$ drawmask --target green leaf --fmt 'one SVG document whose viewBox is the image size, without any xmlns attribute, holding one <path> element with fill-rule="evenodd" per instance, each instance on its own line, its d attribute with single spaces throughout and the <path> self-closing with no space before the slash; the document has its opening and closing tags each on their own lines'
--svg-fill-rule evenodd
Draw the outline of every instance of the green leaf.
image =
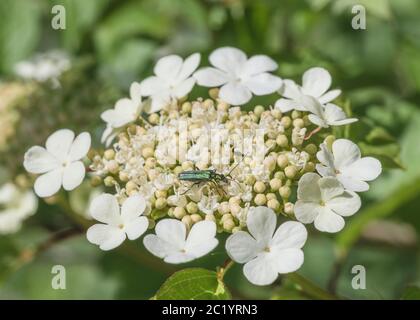
<svg viewBox="0 0 420 320">
<path fill-rule="evenodd" d="M 395 141 L 396 139 L 385 129 L 381 127 L 375 127 L 370 131 L 366 137 L 367 142 L 375 144 L 376 143 L 396 142 Z"/>
<path fill-rule="evenodd" d="M 371 156 L 376 158 L 381 161 L 383 166 L 389 168 L 397 168 L 404 169 L 400 159 L 399 160 L 400 148 L 397 143 L 393 143 L 382 145 L 372 145 L 361 142 L 360 141 L 359 146 L 363 155 L 367 156 Z"/>
<path fill-rule="evenodd" d="M 223 282 L 218 278 L 216 272 L 200 268 L 188 268 L 175 273 L 169 278 L 164 283 L 153 298 L 159 300 L 203 300 L 207 299 L 212 300 L 226 300 L 231 298 L 230 293 Z"/>
<path fill-rule="evenodd" d="M 417 286 L 408 286 L 403 293 L 402 297 L 400 298 L 403 300 L 420 300 L 420 288 Z"/>
</svg>

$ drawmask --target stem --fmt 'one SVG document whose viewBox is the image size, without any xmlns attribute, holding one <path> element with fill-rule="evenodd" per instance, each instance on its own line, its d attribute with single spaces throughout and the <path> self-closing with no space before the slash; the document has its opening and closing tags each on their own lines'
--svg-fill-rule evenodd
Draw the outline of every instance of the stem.
<svg viewBox="0 0 420 320">
<path fill-rule="evenodd" d="M 312 298 L 322 300 L 336 300 L 340 299 L 340 298 L 328 292 L 315 284 L 306 278 L 302 276 L 295 272 L 287 275 L 287 278 L 291 281 L 299 286 L 301 291 L 303 292 Z"/>
<path fill-rule="evenodd" d="M 222 266 L 218 268 L 217 273 L 217 277 L 220 281 L 223 280 L 224 277 L 227 271 L 233 266 L 234 262 L 233 260 L 229 259 L 227 259 Z"/>
<path fill-rule="evenodd" d="M 304 136 L 304 140 L 308 140 L 309 139 L 315 134 L 321 130 L 321 127 L 318 127 L 316 128 L 309 133 L 305 138 Z"/>
</svg>

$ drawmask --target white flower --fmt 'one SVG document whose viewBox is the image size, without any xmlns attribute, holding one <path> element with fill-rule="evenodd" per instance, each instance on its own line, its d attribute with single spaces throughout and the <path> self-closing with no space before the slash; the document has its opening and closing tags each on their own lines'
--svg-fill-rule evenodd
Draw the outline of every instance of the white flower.
<svg viewBox="0 0 420 320">
<path fill-rule="evenodd" d="M 160 173 L 154 180 L 154 186 L 155 186 L 157 190 L 167 190 L 174 185 L 175 179 L 175 175 L 170 173 Z"/>
<path fill-rule="evenodd" d="M 287 112 L 294 109 L 302 111 L 306 111 L 304 106 L 302 104 L 302 96 L 307 95 L 311 96 L 316 99 L 321 104 L 325 104 L 332 101 L 341 94 L 341 90 L 334 90 L 328 91 L 332 81 L 330 73 L 326 69 L 318 67 L 308 69 L 303 75 L 302 80 L 302 86 L 298 86 L 293 80 L 284 80 L 284 85 L 281 92 L 283 97 L 275 102 L 275 107 L 279 109 L 283 112 Z"/>
<path fill-rule="evenodd" d="M 216 232 L 216 224 L 211 221 L 202 221 L 195 223 L 187 235 L 186 226 L 181 221 L 174 219 L 163 219 L 157 223 L 155 230 L 156 234 L 151 234 L 144 237 L 143 242 L 147 250 L 159 258 L 163 258 L 165 262 L 175 264 L 188 262 L 201 257 L 213 250 L 217 245 L 219 241 L 215 238 Z"/>
<path fill-rule="evenodd" d="M 200 55 L 196 53 L 190 56 L 183 61 L 182 57 L 175 55 L 170 55 L 159 59 L 154 68 L 155 76 L 152 76 L 145 79 L 140 83 L 139 93 L 142 96 L 149 96 L 152 100 L 150 112 L 157 112 L 173 101 L 184 97 L 191 91 L 195 83 L 195 79 L 191 76 L 198 66 L 200 61 Z"/>
<path fill-rule="evenodd" d="M 317 158 L 321 163 L 316 165 L 317 170 L 321 176 L 334 176 L 341 182 L 345 189 L 357 192 L 367 191 L 369 189 L 369 185 L 364 181 L 371 181 L 377 178 L 380 174 L 382 170 L 380 161 L 372 157 L 361 157 L 360 150 L 356 144 L 349 140 L 343 139 L 338 139 L 333 142 L 332 147 L 332 152 L 329 151 L 325 143 L 320 145 L 321 150 L 317 154 Z"/>
<path fill-rule="evenodd" d="M 103 250 L 110 250 L 115 248 L 122 244 L 126 237 L 132 241 L 138 238 L 148 229 L 148 219 L 142 215 L 146 208 L 146 201 L 142 196 L 138 195 L 131 196 L 125 200 L 121 207 L 121 209 L 115 196 L 108 194 L 103 194 L 93 200 L 90 207 L 90 216 L 104 224 L 96 224 L 90 227 L 87 231 L 87 238 L 90 242 L 99 246 Z"/>
<path fill-rule="evenodd" d="M 74 132 L 68 129 L 62 129 L 53 133 L 46 141 L 46 148 L 39 146 L 32 147 L 25 153 L 24 160 L 24 167 L 28 172 L 36 174 L 43 174 L 36 179 L 34 187 L 35 193 L 40 197 L 48 197 L 58 192 L 62 185 L 66 191 L 72 190 L 81 184 L 85 176 L 85 167 L 81 159 L 85 157 L 90 148 L 91 140 L 89 133 L 85 132 L 81 133 L 75 138 Z"/>
<path fill-rule="evenodd" d="M 212 52 L 209 57 L 209 61 L 214 67 L 208 67 L 198 70 L 194 75 L 199 85 L 210 87 L 216 87 L 221 86 L 219 94 L 220 99 L 232 105 L 242 105 L 248 102 L 252 98 L 252 94 L 257 95 L 265 95 L 270 94 L 278 90 L 282 84 L 282 79 L 269 73 L 277 69 L 277 64 L 270 58 L 264 55 L 257 55 L 253 56 L 248 59 L 244 52 L 236 48 L 228 47 L 222 47 Z"/>
<path fill-rule="evenodd" d="M 217 196 L 208 196 L 202 195 L 202 196 L 199 202 L 198 201 L 198 206 L 199 210 L 206 214 L 212 214 L 218 209 L 219 205 L 219 201 Z"/>
<path fill-rule="evenodd" d="M 339 126 L 349 124 L 359 120 L 355 118 L 348 118 L 343 110 L 338 106 L 334 104 L 329 103 L 324 106 L 320 104 L 318 100 L 310 96 L 304 96 L 302 99 L 304 107 L 312 114 L 308 114 L 308 119 L 313 123 L 318 126 L 323 128 L 327 128 L 330 126 Z"/>
<path fill-rule="evenodd" d="M 266 207 L 254 207 L 249 209 L 247 216 L 247 227 L 249 232 L 239 231 L 230 236 L 226 242 L 226 248 L 227 252 L 232 259 L 239 263 L 245 263 L 243 270 L 245 277 L 252 283 L 258 285 L 268 285 L 274 282 L 280 274 L 297 271 L 303 263 L 304 259 L 302 248 L 307 238 L 307 232 L 304 226 L 300 222 L 289 221 L 284 223 L 275 231 L 277 222 L 276 216 L 273 210 Z"/>
<path fill-rule="evenodd" d="M 59 85 L 58 78 L 62 73 L 70 68 L 70 61 L 68 57 L 65 53 L 58 51 L 53 51 L 45 53 L 36 55 L 33 59 L 17 63 L 14 68 L 16 74 L 24 79 L 35 80 L 41 82 L 52 80 L 54 85 L 57 86 Z"/>
<path fill-rule="evenodd" d="M 315 228 L 321 231 L 334 233 L 339 231 L 344 228 L 345 223 L 343 217 L 352 215 L 358 211 L 361 205 L 360 197 L 352 191 L 345 190 L 339 181 L 333 177 L 321 177 L 315 173 L 306 173 L 301 178 L 298 185 L 297 196 L 298 200 L 295 204 L 294 209 L 295 215 L 297 220 L 306 224 L 314 222 Z"/>
<path fill-rule="evenodd" d="M 138 92 L 139 90 L 139 84 L 135 82 L 130 85 L 130 98 L 119 99 L 116 103 L 113 109 L 109 109 L 103 112 L 101 115 L 102 120 L 106 122 L 107 126 L 102 135 L 101 142 L 109 145 L 118 133 L 118 129 L 123 127 L 133 122 L 137 119 L 140 114 L 142 110 L 142 104 L 141 97 Z"/>
<path fill-rule="evenodd" d="M 21 191 L 12 183 L 7 183 L 0 187 L 0 234 L 8 234 L 16 232 L 20 229 L 23 221 L 28 217 L 32 215 L 36 212 L 38 203 L 36 197 L 32 191 Z"/>
</svg>

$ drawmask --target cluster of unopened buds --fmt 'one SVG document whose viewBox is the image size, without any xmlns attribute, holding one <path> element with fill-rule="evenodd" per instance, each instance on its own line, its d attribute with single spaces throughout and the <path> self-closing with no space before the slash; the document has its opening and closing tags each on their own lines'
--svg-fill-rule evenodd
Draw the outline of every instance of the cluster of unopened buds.
<svg viewBox="0 0 420 320">
<path fill-rule="evenodd" d="M 356 144 L 346 139 L 335 139 L 331 127 L 351 124 L 358 119 L 349 118 L 341 108 L 331 102 L 341 94 L 340 90 L 330 90 L 331 76 L 324 68 L 312 68 L 304 73 L 301 86 L 290 80 L 283 80 L 271 73 L 277 69 L 277 64 L 267 56 L 257 55 L 249 58 L 237 48 L 224 47 L 216 50 L 208 57 L 212 66 L 199 69 L 200 55 L 194 54 L 184 60 L 176 55 L 160 58 L 154 69 L 155 75 L 130 86 L 130 97 L 118 100 L 113 108 L 102 113 L 101 118 L 107 123 L 102 138 L 105 150 L 90 150 L 90 135 L 84 132 L 78 136 L 68 129 L 59 130 L 49 137 L 45 147 L 34 146 L 25 155 L 24 167 L 31 173 L 40 174 L 35 183 L 35 192 L 42 197 L 52 196 L 62 188 L 72 190 L 81 184 L 87 171 L 93 186 L 104 186 L 107 191 L 92 200 L 89 210 L 91 217 L 99 222 L 88 229 L 87 239 L 104 250 L 114 249 L 127 239 L 134 240 L 149 232 L 143 239 L 144 245 L 151 253 L 169 263 L 184 263 L 206 255 L 218 245 L 217 233 L 226 232 L 230 234 L 224 247 L 232 260 L 244 264 L 244 274 L 253 284 L 266 285 L 276 280 L 278 274 L 294 272 L 304 261 L 302 248 L 307 238 L 306 224 L 313 223 L 316 229 L 325 232 L 338 232 L 345 226 L 344 218 L 356 213 L 362 205 L 358 193 L 369 190 L 368 181 L 374 180 L 381 172 L 381 163 L 372 157 L 362 157 Z M 271 107 L 258 105 L 245 112 L 240 106 L 249 102 L 253 96 L 276 94 L 280 95 Z M 211 88 L 208 98 L 187 99 L 195 84 Z M 290 220 L 277 225 L 278 220 Z"/>
</svg>

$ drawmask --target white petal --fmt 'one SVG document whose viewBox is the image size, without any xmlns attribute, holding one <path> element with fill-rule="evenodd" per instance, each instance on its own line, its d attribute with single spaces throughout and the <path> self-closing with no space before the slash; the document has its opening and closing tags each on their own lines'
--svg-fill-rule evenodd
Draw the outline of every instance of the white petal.
<svg viewBox="0 0 420 320">
<path fill-rule="evenodd" d="M 337 98 L 341 93 L 341 90 L 337 89 L 335 90 L 331 90 L 324 94 L 320 97 L 318 99 L 321 104 L 325 104 L 330 102 Z"/>
<path fill-rule="evenodd" d="M 194 53 L 185 59 L 179 72 L 177 76 L 177 78 L 176 82 L 180 82 L 189 78 L 192 74 L 197 68 L 200 62 L 200 54 L 198 53 Z"/>
<path fill-rule="evenodd" d="M 125 224 L 132 220 L 140 216 L 145 210 L 146 206 L 146 202 L 143 196 L 139 195 L 134 195 L 127 198 L 122 205 L 121 210 L 121 216 Z"/>
<path fill-rule="evenodd" d="M 167 242 L 180 249 L 184 249 L 185 245 L 186 237 L 186 228 L 184 224 L 180 221 L 175 219 L 163 219 L 158 222 L 155 228 L 156 235 L 163 240 Z"/>
<path fill-rule="evenodd" d="M 79 186 L 82 182 L 85 176 L 86 170 L 82 162 L 81 161 L 77 161 L 71 163 L 64 168 L 63 175 L 63 188 L 68 191 L 70 191 L 74 189 Z"/>
<path fill-rule="evenodd" d="M 62 183 L 62 178 L 63 172 L 62 168 L 58 168 L 53 170 L 38 177 L 35 182 L 34 186 L 34 190 L 36 194 L 40 197 L 48 197 L 53 195 L 59 191 Z"/>
<path fill-rule="evenodd" d="M 181 249 L 176 247 L 172 244 L 164 240 L 153 234 L 149 234 L 144 237 L 143 242 L 144 245 L 146 249 L 154 255 L 160 258 L 163 258 L 172 253 L 177 252 Z"/>
<path fill-rule="evenodd" d="M 323 68 L 316 67 L 308 70 L 304 73 L 302 81 L 302 86 L 305 93 L 310 95 L 314 97 L 319 97 L 327 91 L 331 85 L 331 76 L 327 70 Z"/>
<path fill-rule="evenodd" d="M 355 193 L 351 191 L 345 191 L 343 194 L 327 202 L 327 206 L 336 213 L 342 216 L 350 216 L 356 213 L 360 209 L 361 205 L 361 201 L 359 196 Z"/>
<path fill-rule="evenodd" d="M 356 178 L 346 176 L 342 174 L 338 174 L 336 177 L 342 184 L 344 188 L 344 189 L 357 192 L 363 192 L 369 190 L 369 184 Z"/>
<path fill-rule="evenodd" d="M 301 222 L 306 224 L 311 223 L 314 221 L 318 214 L 318 209 L 320 206 L 318 202 L 315 202 L 298 200 L 295 204 L 294 209 L 295 216 L 297 220 Z"/>
<path fill-rule="evenodd" d="M 69 154 L 69 161 L 76 161 L 81 159 L 86 156 L 90 148 L 91 144 L 91 137 L 89 133 L 85 132 L 83 132 L 76 137 L 71 146 Z"/>
<path fill-rule="evenodd" d="M 208 241 L 214 238 L 216 234 L 216 224 L 211 221 L 201 221 L 194 224 L 189 233 L 186 242 L 185 247 L 186 251 L 190 251 L 196 246 Z"/>
<path fill-rule="evenodd" d="M 47 151 L 62 161 L 66 161 L 71 147 L 74 139 L 74 132 L 68 129 L 62 129 L 57 131 L 50 135 L 46 142 L 46 147 Z"/>
<path fill-rule="evenodd" d="M 164 259 L 165 262 L 168 263 L 174 264 L 187 263 L 197 258 L 187 253 L 178 251 L 180 252 L 173 252 L 167 255 Z"/>
<path fill-rule="evenodd" d="M 282 81 L 279 77 L 272 75 L 268 73 L 263 73 L 253 76 L 245 81 L 244 84 L 253 94 L 258 95 L 265 95 L 270 94 L 278 90 L 282 85 Z"/>
<path fill-rule="evenodd" d="M 318 160 L 324 165 L 332 169 L 334 169 L 335 168 L 334 163 L 334 157 L 332 153 L 333 152 L 330 152 L 325 143 L 323 143 L 320 145 L 320 149 L 321 149 L 316 155 Z"/>
<path fill-rule="evenodd" d="M 31 173 L 37 173 L 35 174 L 44 173 L 50 171 L 60 166 L 59 160 L 43 148 L 39 146 L 34 146 L 27 151 L 24 156 L 24 161 L 23 165 L 26 170 Z"/>
<path fill-rule="evenodd" d="M 279 91 L 280 94 L 284 97 L 292 100 L 299 101 L 302 97 L 303 94 L 298 86 L 294 81 L 288 79 L 284 79 L 286 80 L 283 80 L 283 86 Z"/>
<path fill-rule="evenodd" d="M 318 116 L 313 114 L 309 114 L 308 117 L 309 120 L 314 124 L 320 127 L 324 128 L 328 128 L 329 126 L 326 121 L 322 118 Z"/>
<path fill-rule="evenodd" d="M 288 112 L 295 109 L 298 105 L 298 103 L 296 101 L 282 98 L 280 99 L 278 99 L 275 104 L 275 108 L 276 108 L 283 112 L 283 113 Z"/>
<path fill-rule="evenodd" d="M 215 68 L 210 67 L 206 67 L 201 69 L 194 73 L 194 77 L 199 85 L 209 87 L 217 87 L 222 85 L 226 83 L 230 80 L 230 78 L 226 73 Z"/>
<path fill-rule="evenodd" d="M 355 122 L 358 120 L 354 118 L 347 118 L 347 117 L 344 111 L 338 106 L 334 104 L 330 103 L 328 103 L 325 107 L 324 116 L 325 120 L 331 125 L 343 125 Z"/>
<path fill-rule="evenodd" d="M 139 103 L 141 102 L 141 87 L 140 83 L 137 82 L 133 82 L 130 86 L 129 93 L 130 91 L 130 97 L 134 102 Z"/>
<path fill-rule="evenodd" d="M 245 263 L 249 261 L 257 256 L 259 252 L 259 247 L 257 244 L 256 240 L 251 237 L 247 232 L 242 231 L 238 231 L 230 236 L 226 241 L 225 247 L 228 254 L 233 260 L 239 263 Z"/>
<path fill-rule="evenodd" d="M 278 66 L 276 62 L 272 59 L 269 57 L 265 55 L 256 55 L 251 57 L 251 58 L 247 60 L 244 66 L 244 74 L 247 75 L 251 76 L 253 75 L 257 75 L 264 72 L 268 72 L 276 70 Z"/>
<path fill-rule="evenodd" d="M 320 176 L 315 173 L 305 173 L 300 179 L 298 184 L 297 195 L 298 199 L 306 201 L 313 201 L 317 202 L 321 200 L 321 193 L 320 188 L 318 184 L 318 182 L 321 178 Z"/>
<path fill-rule="evenodd" d="M 334 157 L 334 163 L 335 167 L 339 170 L 348 166 L 359 159 L 360 159 L 360 150 L 358 146 L 350 140 L 344 139 L 338 139 L 333 142 L 332 146 L 332 150 Z"/>
<path fill-rule="evenodd" d="M 275 260 L 277 271 L 278 273 L 283 274 L 293 272 L 299 269 L 302 265 L 304 261 L 304 256 L 303 251 L 299 249 L 292 248 L 290 249 L 284 249 L 273 252 L 277 257 Z"/>
<path fill-rule="evenodd" d="M 355 179 L 359 179 L 363 181 L 370 181 L 375 179 L 381 174 L 382 168 L 380 161 L 372 157 L 366 157 L 359 159 L 354 162 L 341 170 L 342 174 L 346 176 L 352 177 Z"/>
<path fill-rule="evenodd" d="M 320 179 L 318 183 L 321 191 L 322 200 L 325 202 L 338 196 L 343 194 L 344 190 L 344 189 L 341 183 L 334 177 L 324 177 Z"/>
<path fill-rule="evenodd" d="M 172 95 L 177 98 L 179 99 L 184 97 L 189 93 L 190 93 L 193 88 L 195 84 L 195 79 L 191 77 L 183 81 L 176 85 L 176 87 L 172 89 Z"/>
<path fill-rule="evenodd" d="M 276 268 L 276 263 L 269 259 L 268 255 L 261 255 L 256 258 L 248 262 L 244 265 L 243 270 L 245 277 L 252 283 L 256 285 L 268 285 L 273 283 L 277 279 L 278 275 Z"/>
<path fill-rule="evenodd" d="M 303 106 L 306 110 L 312 113 L 321 119 L 324 120 L 324 108 L 317 99 L 311 96 L 305 95 L 301 95 L 299 99 Z"/>
<path fill-rule="evenodd" d="M 241 105 L 246 103 L 252 98 L 252 94 L 250 90 L 245 86 L 239 83 L 234 82 L 230 82 L 221 87 L 221 88 L 219 92 L 219 96 L 221 100 L 230 104 L 235 105 Z"/>
<path fill-rule="evenodd" d="M 154 73 L 160 78 L 168 81 L 176 79 L 176 77 L 179 73 L 182 67 L 183 63 L 183 61 L 181 57 L 176 55 L 170 55 L 159 59 L 154 68 Z"/>
<path fill-rule="evenodd" d="M 114 195 L 104 193 L 98 196 L 93 199 L 90 205 L 89 212 L 92 217 L 97 220 L 101 222 L 116 226 L 122 223 L 120 215 L 120 209 L 117 200 Z"/>
<path fill-rule="evenodd" d="M 230 47 L 223 47 L 215 50 L 210 54 L 209 59 L 210 63 L 217 68 L 230 74 L 235 75 L 239 74 L 243 68 L 247 60 L 245 53 L 240 50 L 236 48 Z"/>
<path fill-rule="evenodd" d="M 288 221 L 280 225 L 273 237 L 270 244 L 270 248 L 272 247 L 276 247 L 276 250 L 294 248 L 298 249 L 302 248 L 307 238 L 307 232 L 305 227 L 301 223 L 293 221 Z"/>
<path fill-rule="evenodd" d="M 266 207 L 261 206 L 250 208 L 247 217 L 247 227 L 250 233 L 259 243 L 268 244 L 272 237 L 275 229 L 277 220 L 275 214 L 273 210 Z"/>
<path fill-rule="evenodd" d="M 169 92 L 163 92 L 162 94 L 156 95 L 151 96 L 152 101 L 150 111 L 149 110 L 150 113 L 157 112 L 164 108 L 166 106 L 171 103 L 171 98 L 169 94 Z"/>
<path fill-rule="evenodd" d="M 119 246 L 125 240 L 126 236 L 124 232 L 120 228 L 112 226 L 101 224 L 96 224 L 92 226 L 87 230 L 87 237 L 88 241 L 94 244 L 99 245 L 100 249 L 105 251 L 113 249 Z"/>
<path fill-rule="evenodd" d="M 155 76 L 151 76 L 143 80 L 140 84 L 140 92 L 141 96 L 150 96 L 156 94 L 157 94 L 163 90 L 167 90 L 168 88 L 169 87 L 165 84 L 163 80 Z"/>
<path fill-rule="evenodd" d="M 127 235 L 128 239 L 133 240 L 137 239 L 138 238 L 147 230 L 149 223 L 148 219 L 145 217 L 139 217 L 132 220 L 124 226 L 124 230 Z"/>
<path fill-rule="evenodd" d="M 339 215 L 333 212 L 333 211 L 326 207 L 322 207 L 322 210 L 319 210 L 319 214 L 315 219 L 314 224 L 315 228 L 319 230 L 320 231 L 334 233 L 339 231 L 342 230 L 345 224 L 344 219 Z"/>
</svg>

